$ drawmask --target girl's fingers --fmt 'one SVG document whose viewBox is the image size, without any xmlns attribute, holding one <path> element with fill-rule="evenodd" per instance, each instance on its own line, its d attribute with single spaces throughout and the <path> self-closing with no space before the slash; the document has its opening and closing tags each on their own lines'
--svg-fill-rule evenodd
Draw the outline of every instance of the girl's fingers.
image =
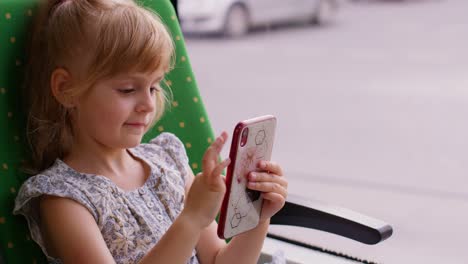
<svg viewBox="0 0 468 264">
<path fill-rule="evenodd" d="M 285 201 L 285 197 L 282 196 L 282 195 L 275 193 L 262 193 L 262 197 L 267 200 L 271 201 L 275 203 L 282 204 L 284 205 Z"/>
<path fill-rule="evenodd" d="M 249 189 L 259 191 L 265 193 L 276 193 L 280 195 L 285 198 L 286 198 L 287 194 L 287 190 L 284 187 L 277 183 L 271 182 L 248 182 L 247 186 L 248 186 Z"/>
<path fill-rule="evenodd" d="M 223 161 L 215 166 L 211 173 L 207 175 L 208 184 L 215 189 L 216 189 L 219 183 L 222 182 L 224 185 L 224 181 L 221 174 L 225 168 L 229 165 L 230 161 L 230 159 L 228 158 Z M 212 191 L 216 191 L 218 190 L 214 190 Z"/>
<path fill-rule="evenodd" d="M 203 157 L 202 162 L 202 170 L 207 173 L 210 174 L 218 162 L 218 158 L 220 154 L 221 150 L 225 143 L 227 139 L 227 133 L 223 132 L 210 146 L 206 151 Z"/>
<path fill-rule="evenodd" d="M 258 164 L 258 166 L 261 170 L 278 175 L 279 176 L 283 176 L 283 172 L 281 166 L 278 164 L 274 162 L 268 161 L 260 161 Z"/>
<path fill-rule="evenodd" d="M 288 187 L 288 183 L 286 179 L 277 175 L 269 173 L 261 172 L 251 172 L 248 176 L 249 181 L 258 182 L 272 182 L 277 183 L 286 188 Z"/>
</svg>

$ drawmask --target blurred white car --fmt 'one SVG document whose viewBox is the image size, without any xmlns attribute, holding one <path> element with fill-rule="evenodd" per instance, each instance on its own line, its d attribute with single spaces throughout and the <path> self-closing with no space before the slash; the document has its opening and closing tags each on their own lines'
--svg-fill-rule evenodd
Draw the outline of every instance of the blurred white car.
<svg viewBox="0 0 468 264">
<path fill-rule="evenodd" d="M 311 22 L 319 24 L 326 22 L 332 17 L 338 5 L 337 0 L 179 0 L 179 14 L 182 30 L 189 33 L 223 33 L 227 36 L 234 37 L 240 36 L 246 34 L 251 27 L 261 25 L 268 25 L 294 21 L 302 21 Z"/>
</svg>

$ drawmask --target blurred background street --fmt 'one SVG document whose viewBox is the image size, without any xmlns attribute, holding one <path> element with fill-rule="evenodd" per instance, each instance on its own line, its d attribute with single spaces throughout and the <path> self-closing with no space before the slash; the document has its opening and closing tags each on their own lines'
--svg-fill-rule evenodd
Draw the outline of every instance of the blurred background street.
<svg viewBox="0 0 468 264">
<path fill-rule="evenodd" d="M 334 20 L 321 26 L 301 25 L 289 25 L 257 30 L 237 40 L 214 37 L 187 37 L 186 41 L 193 68 L 213 126 L 218 134 L 224 129 L 230 133 L 237 121 L 264 114 L 272 114 L 278 116 L 278 128 L 272 159 L 281 163 L 289 179 L 291 193 L 328 202 L 386 221 L 394 227 L 394 236 L 378 245 L 369 246 L 329 234 L 314 231 L 289 228 L 275 231 L 285 232 L 302 241 L 380 263 L 468 263 L 468 229 L 468 180 L 468 0 L 434 0 L 378 1 L 363 0 L 359 1 L 342 1 Z M 227 147 L 223 153 L 228 156 Z"/>
</svg>

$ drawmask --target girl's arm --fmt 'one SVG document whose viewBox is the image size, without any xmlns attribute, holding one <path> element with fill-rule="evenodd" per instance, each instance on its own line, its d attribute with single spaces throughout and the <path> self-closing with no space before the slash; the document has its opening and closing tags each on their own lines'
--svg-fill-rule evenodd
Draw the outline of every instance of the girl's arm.
<svg viewBox="0 0 468 264">
<path fill-rule="evenodd" d="M 115 263 L 111 254 L 91 213 L 82 205 L 70 199 L 46 195 L 41 197 L 39 205 L 40 205 L 41 233 L 49 256 L 61 259 L 63 263 Z"/>
<path fill-rule="evenodd" d="M 77 202 L 70 199 L 52 196 L 43 196 L 40 201 L 41 230 L 48 255 L 61 260 L 64 264 L 75 263 L 115 263 L 115 262 L 103 238 L 94 218 L 86 208 Z M 160 240 L 139 263 L 186 263 L 191 256 L 192 252 L 199 240 L 202 229 L 190 215 L 183 212 L 179 216 Z"/>
<path fill-rule="evenodd" d="M 259 225 L 255 228 L 246 232 L 235 236 L 227 245 L 224 240 L 218 238 L 217 233 L 217 223 L 214 221 L 210 226 L 203 231 L 200 237 L 200 240 L 197 246 L 197 251 L 200 262 L 204 264 L 223 263 L 221 264 L 239 263 L 252 264 L 257 263 L 269 225 L 269 221 Z"/>
<path fill-rule="evenodd" d="M 63 263 L 67 264 L 72 263 L 115 263 L 114 259 L 110 252 L 92 215 L 85 207 L 70 199 L 52 196 L 43 196 L 40 202 L 41 226 L 41 231 L 48 254 L 53 257 L 61 259 Z M 194 225 L 194 220 L 183 213 L 180 215 L 161 239 L 139 263 L 186 263 L 190 257 L 193 249 L 198 241 L 202 229 L 198 226 Z"/>
<path fill-rule="evenodd" d="M 220 207 L 225 190 L 225 185 L 221 175 L 222 171 L 229 165 L 229 159 L 219 163 L 218 159 L 220 152 L 227 138 L 227 133 L 222 133 L 210 147 L 206 151 L 203 158 L 203 172 L 195 179 L 191 170 L 188 178 L 186 182 L 186 196 L 184 209 L 182 211 L 168 230 L 160 240 L 141 261 L 142 264 L 151 263 L 186 263 L 191 255 L 192 251 L 196 246 L 199 241 L 205 238 L 203 234 L 211 225 Z"/>
<path fill-rule="evenodd" d="M 187 215 L 181 213 L 164 235 L 159 241 L 139 263 L 141 264 L 152 263 L 186 263 L 190 257 L 194 248 L 200 237 L 201 229 L 193 223 Z"/>
<path fill-rule="evenodd" d="M 264 200 L 259 225 L 255 228 L 246 232 L 236 236 L 227 244 L 217 236 L 217 224 L 214 220 L 201 234 L 199 243 L 197 245 L 197 250 L 199 258 L 203 264 L 208 264 L 213 263 L 220 264 L 241 263 L 252 264 L 257 263 L 268 229 L 270 218 L 283 207 L 286 199 L 288 182 L 284 179 L 281 167 L 277 163 L 261 161 L 258 165 L 259 169 L 264 172 L 251 173 L 248 177 L 248 186 L 250 189 L 260 191 Z"/>
</svg>

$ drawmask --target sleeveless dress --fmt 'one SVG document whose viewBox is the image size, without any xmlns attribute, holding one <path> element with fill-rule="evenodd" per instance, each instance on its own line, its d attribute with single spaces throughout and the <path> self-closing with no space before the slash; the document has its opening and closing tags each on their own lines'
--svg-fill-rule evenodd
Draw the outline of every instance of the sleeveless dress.
<svg viewBox="0 0 468 264">
<path fill-rule="evenodd" d="M 151 171 L 144 185 L 137 189 L 130 191 L 126 191 L 120 188 L 109 179 L 103 176 L 77 172 L 58 158 L 51 167 L 37 175 L 33 176 L 24 182 L 18 193 L 15 203 L 14 214 L 20 214 L 26 217 L 33 240 L 39 244 L 50 263 L 61 263 L 60 259 L 54 259 L 47 253 L 40 230 L 40 220 L 38 206 L 39 197 L 45 194 L 72 199 L 87 208 L 94 218 L 111 253 L 117 263 L 137 263 L 159 240 L 171 225 L 182 210 L 185 193 L 185 182 L 187 178 L 188 158 L 183 144 L 175 135 L 168 133 L 163 133 L 147 143 L 128 150 L 135 156 L 147 163 Z M 193 264 L 199 263 L 194 249 L 188 263 Z"/>
</svg>

